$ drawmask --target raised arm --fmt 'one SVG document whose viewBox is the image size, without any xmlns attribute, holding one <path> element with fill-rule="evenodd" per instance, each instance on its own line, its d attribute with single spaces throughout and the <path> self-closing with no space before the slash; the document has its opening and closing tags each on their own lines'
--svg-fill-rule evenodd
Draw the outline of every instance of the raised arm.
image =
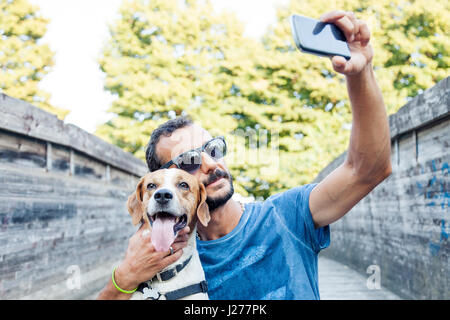
<svg viewBox="0 0 450 320">
<path fill-rule="evenodd" d="M 345 162 L 332 172 L 312 190 L 309 201 L 312 217 L 316 227 L 325 226 L 339 219 L 344 215 L 376 186 L 389 176 L 392 170 L 390 160 L 390 138 L 388 121 L 382 95 L 375 78 L 372 66 L 373 50 L 370 44 L 370 32 L 366 23 L 356 18 L 352 12 L 332 11 L 322 16 L 321 21 L 335 23 L 344 33 L 348 41 L 352 57 L 349 61 L 337 56 L 331 59 L 335 71 L 345 75 L 353 116 L 350 142 Z"/>
</svg>

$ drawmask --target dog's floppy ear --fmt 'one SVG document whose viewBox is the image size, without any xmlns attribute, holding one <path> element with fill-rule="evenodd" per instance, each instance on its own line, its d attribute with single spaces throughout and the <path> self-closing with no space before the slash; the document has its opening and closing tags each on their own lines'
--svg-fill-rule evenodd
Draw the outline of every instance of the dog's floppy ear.
<svg viewBox="0 0 450 320">
<path fill-rule="evenodd" d="M 140 222 L 143 217 L 145 208 L 142 202 L 142 186 L 144 181 L 143 177 L 138 184 L 134 193 L 129 196 L 127 203 L 127 207 L 128 211 L 132 217 L 132 221 L 133 225 L 137 225 Z"/>
<path fill-rule="evenodd" d="M 199 183 L 199 189 L 200 199 L 199 204 L 197 208 L 197 216 L 202 225 L 206 227 L 208 224 L 210 220 L 210 216 L 208 204 L 207 205 L 206 200 L 207 196 L 205 186 L 201 183 Z"/>
</svg>

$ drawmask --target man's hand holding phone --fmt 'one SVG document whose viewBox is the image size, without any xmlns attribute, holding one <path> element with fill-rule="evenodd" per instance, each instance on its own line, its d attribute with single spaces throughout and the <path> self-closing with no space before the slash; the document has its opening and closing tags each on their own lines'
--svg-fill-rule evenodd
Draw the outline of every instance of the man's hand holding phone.
<svg viewBox="0 0 450 320">
<path fill-rule="evenodd" d="M 351 59 L 347 61 L 344 57 L 336 56 L 331 57 L 332 64 L 335 71 L 345 75 L 352 75 L 360 73 L 365 67 L 371 63 L 373 56 L 373 49 L 369 42 L 370 40 L 370 30 L 365 22 L 356 18 L 353 12 L 347 12 L 337 10 L 339 11 L 332 11 L 325 14 L 319 20 L 326 23 L 332 23 L 341 29 L 345 36 L 351 53 Z"/>
<path fill-rule="evenodd" d="M 318 20 L 294 14 L 291 17 L 291 25 L 294 41 L 298 49 L 304 52 L 320 56 L 325 56 L 330 57 L 335 71 L 349 76 L 359 74 L 365 67 L 369 65 L 373 57 L 373 49 L 369 43 L 370 39 L 370 32 L 366 23 L 356 18 L 353 12 L 349 12 L 338 10 L 326 13 Z"/>
</svg>

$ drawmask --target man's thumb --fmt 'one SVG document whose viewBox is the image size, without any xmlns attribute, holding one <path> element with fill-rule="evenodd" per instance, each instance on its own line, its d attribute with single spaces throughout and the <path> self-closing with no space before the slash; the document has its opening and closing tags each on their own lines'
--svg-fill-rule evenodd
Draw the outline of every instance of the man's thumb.
<svg viewBox="0 0 450 320">
<path fill-rule="evenodd" d="M 336 71 L 343 71 L 341 70 L 345 69 L 346 62 L 345 58 L 344 58 L 340 56 L 333 56 L 331 60 L 333 65 L 334 69 L 336 69 Z"/>
</svg>

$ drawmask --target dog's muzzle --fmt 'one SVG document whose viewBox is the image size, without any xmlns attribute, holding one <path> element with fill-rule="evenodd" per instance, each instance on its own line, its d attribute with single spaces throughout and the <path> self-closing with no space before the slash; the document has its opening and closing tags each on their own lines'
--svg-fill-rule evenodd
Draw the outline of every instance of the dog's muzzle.
<svg viewBox="0 0 450 320">
<path fill-rule="evenodd" d="M 171 245 L 175 239 L 179 231 L 185 227 L 188 219 L 187 214 L 181 211 L 182 209 L 177 203 L 176 198 L 171 190 L 164 188 L 156 191 L 153 195 L 154 202 L 147 208 L 147 213 L 152 230 L 152 243 L 157 251 L 168 251 Z"/>
</svg>

